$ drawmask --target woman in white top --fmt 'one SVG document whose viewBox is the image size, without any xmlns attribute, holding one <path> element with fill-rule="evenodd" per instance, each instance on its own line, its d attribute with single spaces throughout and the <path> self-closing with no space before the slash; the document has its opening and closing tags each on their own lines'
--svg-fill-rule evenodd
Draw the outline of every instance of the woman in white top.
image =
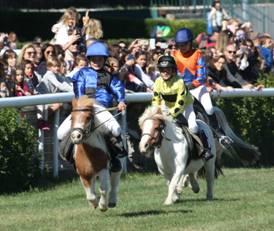
<svg viewBox="0 0 274 231">
<path fill-rule="evenodd" d="M 77 41 L 80 37 L 80 35 L 77 30 L 76 26 L 78 19 L 78 14 L 75 8 L 71 7 L 67 9 L 66 10 L 58 22 L 52 26 L 51 31 L 56 34 L 51 42 L 51 43 L 56 44 L 58 44 L 62 46 L 65 51 L 73 42 Z M 74 35 L 71 38 L 70 35 Z"/>
<path fill-rule="evenodd" d="M 223 26 L 223 20 L 225 19 L 229 19 L 229 17 L 226 11 L 221 7 L 221 3 L 219 0 L 215 0 L 214 2 L 213 0 L 211 11 L 210 11 L 208 16 L 208 20 L 212 27 L 212 33 L 215 32 L 219 33 L 222 30 Z"/>
<path fill-rule="evenodd" d="M 146 52 L 138 52 L 135 54 L 136 62 L 133 69 L 135 76 L 136 76 L 146 85 L 147 89 L 147 91 L 152 91 L 154 83 L 154 82 L 151 77 L 145 71 L 145 70 L 147 63 L 147 56 Z"/>
</svg>

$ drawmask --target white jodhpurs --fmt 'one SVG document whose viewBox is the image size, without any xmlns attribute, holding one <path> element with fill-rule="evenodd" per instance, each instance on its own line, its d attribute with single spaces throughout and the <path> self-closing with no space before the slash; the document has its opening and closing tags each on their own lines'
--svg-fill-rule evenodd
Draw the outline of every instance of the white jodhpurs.
<svg viewBox="0 0 274 231">
<path fill-rule="evenodd" d="M 201 103 L 205 110 L 208 115 L 213 115 L 214 111 L 214 110 L 210 96 L 209 92 L 208 92 L 206 87 L 203 85 L 191 90 L 190 89 L 191 94 Z"/>
<path fill-rule="evenodd" d="M 193 108 L 193 104 L 190 104 L 190 105 L 186 107 L 185 112 L 184 110 L 183 114 L 186 119 L 188 123 L 188 127 L 191 132 L 197 134 L 198 132 L 198 126 L 196 122 L 196 115 Z"/>
<path fill-rule="evenodd" d="M 98 127 L 98 130 L 104 135 L 108 135 L 110 134 L 116 137 L 118 137 L 121 133 L 121 128 L 118 122 L 117 121 L 110 112 L 106 110 L 106 108 L 100 105 L 96 104 L 97 105 L 94 105 L 95 110 L 95 114 L 94 119 L 95 127 Z M 69 115 L 62 123 L 59 127 L 57 131 L 57 136 L 59 140 L 61 140 L 70 132 L 71 126 L 71 115 Z"/>
</svg>

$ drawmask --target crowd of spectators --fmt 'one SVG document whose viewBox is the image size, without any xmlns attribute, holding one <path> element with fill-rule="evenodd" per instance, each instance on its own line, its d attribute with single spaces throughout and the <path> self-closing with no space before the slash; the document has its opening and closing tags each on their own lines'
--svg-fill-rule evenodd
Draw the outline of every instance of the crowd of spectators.
<svg viewBox="0 0 274 231">
<path fill-rule="evenodd" d="M 100 21 L 90 17 L 88 12 L 80 19 L 76 9 L 70 6 L 60 19 L 51 29 L 54 35 L 50 42 L 43 42 L 41 38 L 37 37 L 31 42 L 24 45 L 21 50 L 17 50 L 17 37 L 15 32 L 5 33 L 0 33 L 0 97 L 23 96 L 29 95 L 72 91 L 72 85 L 71 78 L 79 69 L 88 65 L 85 55 L 86 47 L 93 42 L 103 38 L 103 30 Z M 221 8 L 220 1 L 214 1 L 208 17 L 208 31 L 198 35 L 195 41 L 198 48 L 202 50 L 207 63 L 208 77 L 207 86 L 209 91 L 214 90 L 222 90 L 236 88 L 262 88 L 263 86 L 257 83 L 260 73 L 267 73 L 273 70 L 273 42 L 271 36 L 266 33 L 257 33 L 253 31 L 251 23 L 245 22 L 232 18 Z M 129 44 L 123 40 L 113 44 L 108 44 L 111 55 L 107 61 L 108 71 L 120 77 L 123 81 L 128 92 L 152 92 L 154 81 L 159 75 L 156 64 L 159 57 L 164 54 L 172 52 L 176 47 L 173 39 L 163 40 L 151 39 L 137 39 Z M 59 108 L 54 105 L 53 109 Z"/>
</svg>

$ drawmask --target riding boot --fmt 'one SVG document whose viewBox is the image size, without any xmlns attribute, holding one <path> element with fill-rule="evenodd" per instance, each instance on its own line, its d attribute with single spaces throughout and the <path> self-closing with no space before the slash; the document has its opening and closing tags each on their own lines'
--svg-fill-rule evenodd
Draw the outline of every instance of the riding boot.
<svg viewBox="0 0 274 231">
<path fill-rule="evenodd" d="M 108 138 L 110 142 L 107 142 L 109 150 L 110 150 L 110 168 L 111 172 L 116 172 L 120 171 L 122 167 L 121 163 L 119 159 L 120 158 L 127 156 L 127 152 L 123 144 L 122 138 L 121 135 L 117 137 L 112 136 Z"/>
<path fill-rule="evenodd" d="M 219 140 L 219 142 L 224 148 L 228 149 L 233 142 L 231 138 L 225 134 L 225 133 L 219 124 L 218 120 L 215 113 L 213 115 L 209 115 L 210 123 L 210 125 L 213 129 L 213 131 L 215 135 Z"/>
<path fill-rule="evenodd" d="M 74 144 L 71 141 L 69 133 L 68 135 L 64 137 L 64 139 L 59 141 L 59 156 L 60 156 L 62 160 L 66 161 L 72 164 L 74 164 L 73 152 L 74 148 Z"/>
<path fill-rule="evenodd" d="M 113 148 L 113 151 L 115 151 L 117 157 L 120 158 L 124 157 L 128 155 L 123 143 L 122 136 L 120 135 L 117 137 L 112 136 L 110 139 L 112 148 Z"/>
<path fill-rule="evenodd" d="M 215 156 L 211 153 L 210 149 L 210 145 L 209 145 L 207 137 L 204 131 L 203 130 L 199 130 L 198 135 L 201 141 L 202 141 L 203 147 L 203 151 L 201 156 L 203 157 L 205 161 L 207 161 L 214 157 Z"/>
</svg>

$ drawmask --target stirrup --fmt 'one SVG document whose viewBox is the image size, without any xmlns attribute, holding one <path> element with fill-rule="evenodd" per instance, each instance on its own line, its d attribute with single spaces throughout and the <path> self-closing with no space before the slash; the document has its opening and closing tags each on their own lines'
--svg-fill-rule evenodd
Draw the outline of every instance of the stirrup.
<svg viewBox="0 0 274 231">
<path fill-rule="evenodd" d="M 124 146 L 123 141 L 116 137 L 111 137 L 110 140 L 112 144 L 116 149 L 115 151 L 114 149 L 115 154 L 116 154 L 115 156 L 119 158 L 124 158 L 122 157 L 128 156 L 128 154 Z"/>
<path fill-rule="evenodd" d="M 230 148 L 230 146 L 233 142 L 233 140 L 228 136 L 223 136 L 225 135 L 221 136 L 219 139 L 219 142 L 222 147 L 226 149 Z"/>
<path fill-rule="evenodd" d="M 206 150 L 203 155 L 203 159 L 206 161 L 207 161 L 213 158 L 215 156 L 208 150 Z"/>
<path fill-rule="evenodd" d="M 114 146 L 121 151 L 123 151 L 123 144 L 121 139 L 121 141 L 117 140 L 119 139 L 115 137 L 111 137 L 110 140 L 113 145 Z"/>
</svg>

